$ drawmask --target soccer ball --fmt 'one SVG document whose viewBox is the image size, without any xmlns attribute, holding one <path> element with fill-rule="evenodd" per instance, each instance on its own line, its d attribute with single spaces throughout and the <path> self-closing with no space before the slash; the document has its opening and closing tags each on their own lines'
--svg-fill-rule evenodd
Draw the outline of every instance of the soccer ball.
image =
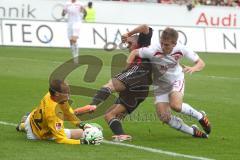
<svg viewBox="0 0 240 160">
<path fill-rule="evenodd" d="M 86 141 L 92 144 L 100 144 L 103 140 L 103 135 L 102 131 L 98 128 L 94 126 L 87 128 L 83 131 L 84 138 L 85 140 Z"/>
</svg>

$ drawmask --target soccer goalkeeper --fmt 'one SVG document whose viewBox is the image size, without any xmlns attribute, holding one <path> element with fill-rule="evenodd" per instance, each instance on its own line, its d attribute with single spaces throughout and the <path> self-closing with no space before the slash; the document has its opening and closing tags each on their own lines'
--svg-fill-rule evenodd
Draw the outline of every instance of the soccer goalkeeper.
<svg viewBox="0 0 240 160">
<path fill-rule="evenodd" d="M 49 91 L 43 98 L 40 103 L 38 107 L 34 109 L 31 113 L 23 117 L 20 123 L 17 127 L 17 131 L 25 131 L 27 135 L 27 139 L 34 140 L 54 140 L 58 143 L 69 144 L 100 144 L 103 139 L 102 134 L 95 135 L 90 139 L 85 139 L 84 132 L 84 127 L 78 118 L 74 115 L 73 111 L 68 102 L 70 94 L 70 90 L 68 84 L 63 81 L 59 80 L 54 80 L 50 82 Z M 77 126 L 81 127 L 77 129 L 65 129 L 63 123 L 65 119 Z M 91 127 L 91 124 L 86 126 Z"/>
</svg>

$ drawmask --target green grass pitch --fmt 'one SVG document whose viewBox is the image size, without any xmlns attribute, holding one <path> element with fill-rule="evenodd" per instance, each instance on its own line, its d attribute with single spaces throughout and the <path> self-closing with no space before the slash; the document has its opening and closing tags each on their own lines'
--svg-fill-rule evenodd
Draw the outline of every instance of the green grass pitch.
<svg viewBox="0 0 240 160">
<path fill-rule="evenodd" d="M 240 146 L 240 127 L 239 123 L 240 119 L 239 112 L 240 114 L 240 55 L 234 54 L 214 54 L 200 53 L 200 55 L 206 63 L 205 69 L 198 73 L 191 75 L 186 75 L 185 101 L 200 110 L 206 111 L 209 117 L 213 127 L 212 132 L 208 139 L 197 139 L 176 131 L 161 123 L 154 114 L 153 98 L 149 98 L 129 117 L 122 123 L 126 131 L 133 136 L 133 141 L 128 143 L 137 146 L 148 147 L 161 150 L 207 158 L 212 159 L 240 159 L 240 154 L 239 150 Z M 48 87 L 48 80 L 51 73 L 59 66 L 71 58 L 70 49 L 42 48 L 8 47 L 1 46 L 0 51 L 0 95 L 1 99 L 0 108 L 0 122 L 17 123 L 23 114 L 32 110 L 34 106 L 38 105 L 39 101 L 46 92 Z M 73 145 L 60 145 L 53 142 L 45 141 L 28 141 L 23 133 L 17 133 L 14 126 L 0 124 L 0 159 L 22 160 L 55 159 L 64 160 L 68 159 L 107 160 L 144 160 L 149 159 L 153 160 L 166 159 L 188 159 L 183 157 L 177 157 L 121 146 L 109 144 L 103 144 L 99 146 Z M 84 82 L 83 77 L 86 70 L 85 66 L 80 67 L 72 72 L 66 79 L 71 84 L 79 86 L 85 86 L 96 89 L 108 81 L 111 76 L 110 72 L 112 56 L 118 54 L 122 53 L 126 54 L 126 51 L 119 51 L 107 52 L 103 50 L 89 49 L 81 49 L 79 54 L 96 56 L 103 61 L 103 67 L 95 82 Z M 112 134 L 102 116 L 91 121 L 99 123 L 104 127 L 104 136 L 106 140 L 111 140 Z M 74 102 L 73 107 L 82 106 L 90 102 L 90 97 L 78 96 L 73 96 Z M 194 120 L 187 117 L 182 117 L 189 124 L 198 123 Z M 65 124 L 70 127 L 69 123 Z"/>
</svg>

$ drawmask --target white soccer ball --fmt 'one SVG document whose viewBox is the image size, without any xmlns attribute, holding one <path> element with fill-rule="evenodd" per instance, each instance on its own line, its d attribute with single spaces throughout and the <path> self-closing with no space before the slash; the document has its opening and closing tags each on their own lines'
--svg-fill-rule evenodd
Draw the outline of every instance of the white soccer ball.
<svg viewBox="0 0 240 160">
<path fill-rule="evenodd" d="M 103 140 L 103 135 L 102 131 L 98 128 L 94 126 L 87 128 L 83 131 L 84 137 L 85 140 L 91 142 L 93 140 L 95 140 L 96 144 L 100 144 Z"/>
</svg>

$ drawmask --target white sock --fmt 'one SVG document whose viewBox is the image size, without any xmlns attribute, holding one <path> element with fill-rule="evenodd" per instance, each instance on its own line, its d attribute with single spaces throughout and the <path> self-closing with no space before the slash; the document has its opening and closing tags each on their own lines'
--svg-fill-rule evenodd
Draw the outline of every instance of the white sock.
<svg viewBox="0 0 240 160">
<path fill-rule="evenodd" d="M 74 63 L 78 63 L 78 47 L 77 43 L 73 43 L 75 44 L 72 44 L 71 48 L 72 52 L 72 55 L 74 59 Z"/>
<path fill-rule="evenodd" d="M 74 57 L 75 53 L 75 48 L 73 44 L 72 43 L 71 48 L 72 57 Z"/>
<path fill-rule="evenodd" d="M 198 120 L 199 120 L 203 117 L 202 113 L 201 113 L 188 104 L 186 103 L 182 103 L 182 106 L 181 113 L 188 115 L 197 119 Z"/>
<path fill-rule="evenodd" d="M 193 135 L 194 131 L 193 128 L 184 123 L 182 119 L 178 117 L 174 116 L 171 116 L 171 118 L 169 122 L 168 123 L 169 126 L 176 129 L 176 130 L 180 130 L 181 132 L 186 133 L 192 135 Z"/>
</svg>

